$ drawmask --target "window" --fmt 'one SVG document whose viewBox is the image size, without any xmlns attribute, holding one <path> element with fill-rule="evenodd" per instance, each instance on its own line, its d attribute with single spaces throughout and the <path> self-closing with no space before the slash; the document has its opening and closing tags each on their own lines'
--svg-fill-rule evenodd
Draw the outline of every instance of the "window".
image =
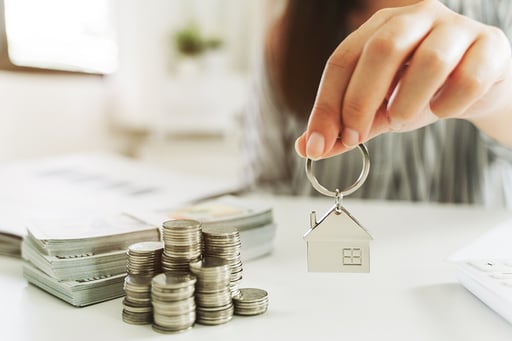
<svg viewBox="0 0 512 341">
<path fill-rule="evenodd" d="M 110 0 L 0 0 L 0 51 L 1 64 L 4 69 L 28 68 L 58 70 L 99 74 L 105 74 L 112 73 L 117 68 L 117 50 L 110 4 Z"/>
<path fill-rule="evenodd" d="M 343 248 L 343 265 L 354 265 L 361 266 L 362 264 L 362 253 L 361 248 Z"/>
</svg>

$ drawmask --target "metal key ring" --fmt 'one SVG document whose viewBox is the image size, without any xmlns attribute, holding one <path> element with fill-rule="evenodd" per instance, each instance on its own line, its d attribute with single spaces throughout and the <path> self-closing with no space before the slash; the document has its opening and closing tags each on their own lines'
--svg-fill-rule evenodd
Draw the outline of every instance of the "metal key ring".
<svg viewBox="0 0 512 341">
<path fill-rule="evenodd" d="M 362 186 L 366 179 L 369 173 L 370 166 L 370 162 L 369 155 L 367 147 L 363 143 L 358 145 L 360 151 L 363 158 L 363 164 L 361 172 L 359 176 L 355 182 L 349 187 L 342 191 L 338 190 L 334 191 L 330 191 L 320 184 L 317 179 L 314 175 L 312 169 L 313 160 L 307 158 L 305 167 L 307 176 L 312 185 L 317 191 L 326 196 L 332 197 L 336 198 L 341 196 L 342 197 L 350 194 L 356 191 Z"/>
</svg>

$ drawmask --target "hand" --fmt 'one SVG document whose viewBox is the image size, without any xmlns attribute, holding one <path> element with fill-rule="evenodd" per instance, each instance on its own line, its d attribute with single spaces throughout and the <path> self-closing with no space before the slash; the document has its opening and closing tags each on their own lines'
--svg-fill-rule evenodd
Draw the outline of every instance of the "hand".
<svg viewBox="0 0 512 341">
<path fill-rule="evenodd" d="M 505 78 L 511 78 L 512 70 L 510 43 L 501 30 L 482 24 L 453 12 L 436 0 L 425 0 L 411 6 L 380 10 L 338 45 L 326 64 L 306 132 L 296 140 L 297 154 L 315 159 L 324 158 L 342 153 L 378 135 L 386 132 L 415 130 L 443 118 L 479 119 L 479 115 L 485 115 L 489 104 L 504 103 L 504 97 L 510 98 L 512 91 L 494 91 Z"/>
</svg>

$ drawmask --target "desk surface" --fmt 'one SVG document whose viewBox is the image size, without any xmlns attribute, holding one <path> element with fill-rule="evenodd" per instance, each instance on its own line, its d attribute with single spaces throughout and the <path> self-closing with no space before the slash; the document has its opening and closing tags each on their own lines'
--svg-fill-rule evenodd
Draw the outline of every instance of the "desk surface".
<svg viewBox="0 0 512 341">
<path fill-rule="evenodd" d="M 310 199 L 271 198 L 278 230 L 272 255 L 245 263 L 242 287 L 261 287 L 269 292 L 270 304 L 268 313 L 255 317 L 235 317 L 231 322 L 220 326 L 197 326 L 183 334 L 167 335 L 155 333 L 150 326 L 134 326 L 123 323 L 121 318 L 122 302 L 118 299 L 84 308 L 75 308 L 29 284 L 22 278 L 21 261 L 0 257 L 0 340 L 169 340 L 259 340 L 263 338 L 289 340 L 494 340 L 512 340 L 512 326 L 488 308 L 455 281 L 453 265 L 445 261 L 446 257 L 499 222 L 512 216 L 512 212 L 492 211 L 467 207 L 418 205 L 403 203 L 363 202 L 346 201 L 345 206 L 373 233 L 371 274 L 349 274 L 307 273 L 306 268 L 306 246 L 302 236 L 307 228 L 309 211 L 313 209 L 323 212 L 333 203 L 327 199 Z"/>
</svg>

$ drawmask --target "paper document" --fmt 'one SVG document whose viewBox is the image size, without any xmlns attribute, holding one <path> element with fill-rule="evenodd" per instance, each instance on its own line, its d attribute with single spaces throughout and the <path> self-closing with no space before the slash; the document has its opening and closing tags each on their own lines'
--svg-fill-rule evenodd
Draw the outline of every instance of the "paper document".
<svg viewBox="0 0 512 341">
<path fill-rule="evenodd" d="M 22 236 L 26 234 L 27 223 L 31 221 L 44 220 L 66 221 L 66 227 L 56 224 L 52 229 L 66 228 L 61 232 L 69 238 L 73 232 L 69 227 L 69 223 L 87 216 L 91 222 L 91 212 L 95 216 L 101 216 L 107 213 L 129 213 L 133 210 L 157 210 L 170 207 L 178 207 L 195 200 L 236 190 L 236 179 L 231 183 L 215 181 L 215 179 L 178 174 L 151 166 L 139 161 L 112 154 L 80 154 L 39 160 L 20 162 L 0 166 L 0 233 L 7 233 Z M 75 227 L 83 225 L 78 220 Z"/>
</svg>

